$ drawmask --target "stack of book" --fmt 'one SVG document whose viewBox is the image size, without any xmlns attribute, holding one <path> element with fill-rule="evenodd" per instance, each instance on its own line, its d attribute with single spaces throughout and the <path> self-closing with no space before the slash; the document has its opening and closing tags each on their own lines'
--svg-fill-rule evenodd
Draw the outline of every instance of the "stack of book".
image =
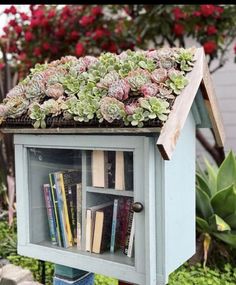
<svg viewBox="0 0 236 285">
<path fill-rule="evenodd" d="M 75 278 L 68 278 L 64 276 L 59 276 L 55 275 L 53 279 L 53 285 L 68 285 L 66 284 L 75 285 L 93 285 L 94 283 L 94 274 L 89 272 L 86 272 Z"/>
<path fill-rule="evenodd" d="M 82 198 L 81 175 L 81 171 L 73 170 L 68 170 L 66 171 L 60 171 L 49 173 L 50 184 L 44 184 L 43 189 L 47 212 L 49 227 L 50 235 L 52 244 L 67 248 L 76 244 L 78 248 L 81 248 L 82 222 Z"/>
<path fill-rule="evenodd" d="M 124 197 L 120 197 L 115 199 L 112 201 L 104 203 L 87 208 L 86 213 L 86 245 L 85 247 L 86 251 L 97 253 L 101 253 L 105 251 L 109 251 L 112 253 L 120 249 L 125 254 L 129 257 L 133 257 L 134 247 L 134 217 L 132 207 L 133 198 Z"/>
</svg>

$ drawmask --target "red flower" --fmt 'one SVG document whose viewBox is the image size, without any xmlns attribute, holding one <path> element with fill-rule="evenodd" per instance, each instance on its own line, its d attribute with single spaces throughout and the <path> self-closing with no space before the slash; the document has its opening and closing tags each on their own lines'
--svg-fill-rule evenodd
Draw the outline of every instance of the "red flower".
<svg viewBox="0 0 236 285">
<path fill-rule="evenodd" d="M 206 54 L 211 54 L 215 52 L 217 47 L 216 43 L 213 41 L 208 41 L 204 43 L 203 46 L 204 49 Z"/>
<path fill-rule="evenodd" d="M 102 14 L 102 8 L 98 6 L 94 7 L 91 9 L 91 11 L 92 15 L 96 16 Z"/>
<path fill-rule="evenodd" d="M 79 33 L 77 31 L 73 31 L 70 33 L 70 37 L 73 41 L 74 40 L 78 39 Z"/>
<path fill-rule="evenodd" d="M 236 53 L 236 45 L 235 43 L 234 50 L 235 55 Z"/>
<path fill-rule="evenodd" d="M 14 5 L 12 5 L 9 10 L 11 14 L 15 15 L 17 12 L 17 11 Z"/>
<path fill-rule="evenodd" d="M 50 48 L 50 46 L 48 42 L 44 42 L 43 44 L 43 48 L 46 50 L 49 50 Z"/>
<path fill-rule="evenodd" d="M 32 18 L 34 19 L 31 19 L 30 27 L 33 28 L 40 25 L 40 19 Z"/>
<path fill-rule="evenodd" d="M 25 32 L 25 40 L 29 42 L 30 41 L 33 39 L 33 35 L 30 31 L 26 31 L 28 32 Z"/>
<path fill-rule="evenodd" d="M 176 36 L 182 36 L 184 32 L 184 26 L 182 24 L 176 23 L 175 23 L 173 31 L 174 32 Z"/>
<path fill-rule="evenodd" d="M 55 9 L 51 9 L 48 13 L 48 17 L 49 19 L 53 18 L 56 14 L 56 13 Z"/>
<path fill-rule="evenodd" d="M 8 26 L 4 26 L 6 27 L 3 27 L 3 31 L 7 34 L 8 34 L 9 30 Z"/>
<path fill-rule="evenodd" d="M 215 9 L 216 11 L 219 15 L 223 13 L 224 12 L 224 8 L 219 6 L 216 6 Z"/>
<path fill-rule="evenodd" d="M 26 13 L 22 12 L 20 14 L 22 20 L 25 21 L 29 19 L 28 15 Z"/>
<path fill-rule="evenodd" d="M 34 17 L 39 18 L 43 18 L 44 16 L 44 12 L 42 8 L 39 8 L 35 10 L 34 9 L 32 13 Z"/>
<path fill-rule="evenodd" d="M 215 6 L 213 5 L 200 5 L 200 10 L 203 16 L 207 17 L 212 15 L 215 11 Z"/>
<path fill-rule="evenodd" d="M 77 56 L 81 56 L 84 52 L 84 45 L 81 43 L 77 43 L 75 51 L 75 53 Z"/>
<path fill-rule="evenodd" d="M 194 15 L 192 16 L 199 17 L 201 16 L 201 12 L 199 11 L 194 11 L 192 14 Z"/>
<path fill-rule="evenodd" d="M 22 52 L 18 55 L 18 59 L 21 61 L 24 61 L 26 58 L 26 53 Z"/>
<path fill-rule="evenodd" d="M 0 70 L 2 70 L 5 66 L 5 64 L 4 63 L 0 63 Z"/>
<path fill-rule="evenodd" d="M 217 30 L 215 26 L 211 25 L 207 27 L 207 34 L 209 35 L 213 35 L 217 33 Z"/>
<path fill-rule="evenodd" d="M 17 24 L 16 20 L 12 19 L 13 20 L 10 20 L 8 24 L 13 27 L 17 25 Z"/>
<path fill-rule="evenodd" d="M 39 47 L 35 47 L 37 48 L 34 48 L 33 54 L 36 56 L 41 56 L 41 49 Z"/>
<path fill-rule="evenodd" d="M 185 18 L 185 14 L 183 12 L 179 7 L 176 7 L 172 9 L 172 12 L 174 16 L 175 20 L 178 20 L 182 18 Z"/>
<path fill-rule="evenodd" d="M 104 35 L 105 37 L 105 33 L 103 29 L 99 28 L 97 28 L 94 33 L 93 38 L 95 40 L 102 38 Z"/>
<path fill-rule="evenodd" d="M 79 22 L 81 26 L 86 26 L 92 23 L 94 23 L 92 22 L 96 19 L 95 18 L 94 16 L 83 16 L 79 21 Z"/>
<path fill-rule="evenodd" d="M 61 37 L 63 37 L 64 36 L 66 31 L 65 30 L 62 26 L 61 28 L 60 28 L 55 32 L 56 36 Z"/>
<path fill-rule="evenodd" d="M 14 27 L 14 29 L 18 35 L 21 34 L 22 31 L 22 27 L 17 25 Z"/>
<path fill-rule="evenodd" d="M 111 53 L 116 53 L 117 51 L 117 47 L 115 43 L 113 42 L 112 41 L 108 47 L 108 51 L 113 52 Z"/>
</svg>

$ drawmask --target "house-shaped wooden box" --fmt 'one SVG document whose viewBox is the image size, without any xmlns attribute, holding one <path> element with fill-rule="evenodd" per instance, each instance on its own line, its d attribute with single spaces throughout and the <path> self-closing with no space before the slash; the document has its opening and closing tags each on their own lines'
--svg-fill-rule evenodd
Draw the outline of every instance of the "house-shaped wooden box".
<svg viewBox="0 0 236 285">
<path fill-rule="evenodd" d="M 167 120 L 162 128 L 63 128 L 36 129 L 28 128 L 14 128 L 6 127 L 2 128 L 3 132 L 14 133 L 17 201 L 18 245 L 18 253 L 24 255 L 71 267 L 106 275 L 135 284 L 146 285 L 163 285 L 167 283 L 169 274 L 181 265 L 195 253 L 195 196 L 196 128 L 212 128 L 218 145 L 223 147 L 224 141 L 224 133 L 218 106 L 203 49 L 199 48 L 196 52 L 196 60 L 193 70 L 187 74 L 189 83 L 175 101 L 172 109 Z M 120 197 L 132 197 L 134 202 L 133 210 L 135 219 L 134 252 L 132 257 L 128 257 L 119 250 L 111 254 L 109 250 L 99 254 L 90 252 L 73 247 L 63 248 L 52 244 L 50 239 L 47 216 L 42 188 L 43 183 L 48 183 L 48 174 L 56 170 L 75 169 L 80 168 L 82 172 L 82 241 L 86 230 L 86 209 L 99 201 L 110 201 Z M 133 161 L 132 170 L 129 175 L 133 176 L 132 188 L 119 190 L 114 186 L 97 187 L 91 181 L 91 154 L 96 150 L 120 153 L 131 153 Z"/>
</svg>

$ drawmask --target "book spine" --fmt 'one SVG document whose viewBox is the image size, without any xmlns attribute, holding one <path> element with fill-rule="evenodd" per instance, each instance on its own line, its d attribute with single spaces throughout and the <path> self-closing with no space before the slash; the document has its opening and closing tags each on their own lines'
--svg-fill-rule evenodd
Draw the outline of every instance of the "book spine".
<svg viewBox="0 0 236 285">
<path fill-rule="evenodd" d="M 76 184 L 74 185 L 68 185 L 68 194 L 66 198 L 67 199 L 67 203 L 69 219 L 72 234 L 74 243 L 75 245 L 77 242 L 77 232 L 76 228 L 77 224 L 76 202 L 77 198 L 77 188 L 76 190 L 77 185 Z"/>
<path fill-rule="evenodd" d="M 92 227 L 92 211 L 89 209 L 87 209 L 86 214 L 86 232 L 85 249 L 86 251 L 90 251 L 91 252 L 92 235 L 91 229 Z"/>
<path fill-rule="evenodd" d="M 77 190 L 76 188 L 77 193 L 76 205 L 76 211 L 77 209 L 76 215 L 77 233 L 77 247 L 78 249 L 82 249 L 82 183 L 78 183 L 77 186 Z"/>
<path fill-rule="evenodd" d="M 117 224 L 117 220 L 118 204 L 118 199 L 114 199 L 113 215 L 112 220 L 112 227 L 111 234 L 110 251 L 112 253 L 114 253 L 115 249 L 116 232 Z"/>
<path fill-rule="evenodd" d="M 125 179 L 124 162 L 124 152 L 122 151 L 116 151 L 115 162 L 115 189 L 118 190 L 125 190 Z"/>
<path fill-rule="evenodd" d="M 131 232 L 133 219 L 133 211 L 131 210 L 129 211 L 128 220 L 128 224 L 126 234 L 124 249 L 123 250 L 124 254 L 126 254 L 127 256 L 128 252 L 128 249 L 130 241 Z"/>
<path fill-rule="evenodd" d="M 59 185 L 58 185 L 60 189 L 62 197 L 62 214 L 65 231 L 65 238 L 67 246 L 67 247 L 72 246 L 73 246 L 73 238 L 70 224 L 69 219 L 68 209 L 67 204 L 65 192 L 64 181 L 63 177 L 63 173 L 59 173 L 55 175 L 57 175 L 59 179 Z"/>
<path fill-rule="evenodd" d="M 124 250 L 126 238 L 126 234 L 128 226 L 129 218 L 129 213 L 131 209 L 133 199 L 129 198 L 126 198 L 122 200 L 122 202 L 120 206 L 119 214 L 120 224 L 120 247 L 123 251 Z"/>
<path fill-rule="evenodd" d="M 57 235 L 58 241 L 58 245 L 63 248 L 62 233 L 59 218 L 59 213 L 58 202 L 56 190 L 56 187 L 53 173 L 49 173 L 50 186 L 51 186 L 52 199 L 53 203 L 55 216 L 56 226 Z"/>
<path fill-rule="evenodd" d="M 52 198 L 51 200 L 50 185 L 48 184 L 44 184 L 43 187 L 45 201 L 47 212 L 48 222 L 49 226 L 50 236 L 52 243 L 52 244 L 57 245 L 57 237 L 56 224 L 54 212 Z"/>
<path fill-rule="evenodd" d="M 129 241 L 127 253 L 127 257 L 132 257 L 133 253 L 134 245 L 134 239 L 135 227 L 135 223 L 134 214 L 132 218 L 132 223 L 130 236 Z"/>
</svg>

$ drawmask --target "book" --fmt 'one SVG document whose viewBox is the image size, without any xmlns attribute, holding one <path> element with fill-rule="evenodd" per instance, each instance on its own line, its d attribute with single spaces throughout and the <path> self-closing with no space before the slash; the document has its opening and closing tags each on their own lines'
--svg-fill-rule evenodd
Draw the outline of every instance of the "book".
<svg viewBox="0 0 236 285">
<path fill-rule="evenodd" d="M 114 254 L 116 241 L 118 230 L 119 225 L 118 216 L 118 209 L 119 199 L 114 199 L 113 213 L 112 220 L 111 238 L 110 245 L 110 252 Z"/>
<path fill-rule="evenodd" d="M 108 155 L 106 151 L 98 150 L 93 150 L 92 153 L 92 162 L 91 160 L 92 168 L 92 186 L 97 187 L 108 187 L 108 178 L 107 171 L 105 171 L 106 167 L 107 167 Z"/>
<path fill-rule="evenodd" d="M 76 234 L 77 247 L 78 249 L 82 249 L 82 183 L 78 183 L 76 186 L 76 200 L 72 200 L 75 201 L 76 201 L 76 233 L 73 234 Z"/>
<path fill-rule="evenodd" d="M 100 253 L 108 249 L 110 249 L 111 233 L 112 223 L 113 204 L 113 202 L 112 204 L 102 208 L 98 210 L 96 210 L 95 219 L 94 230 L 93 241 L 92 252 L 96 253 Z"/>
<path fill-rule="evenodd" d="M 58 199 L 62 225 L 63 229 L 64 239 L 64 247 L 68 247 L 73 246 L 74 242 L 73 243 L 73 239 L 69 217 L 67 204 L 65 192 L 65 186 L 63 176 L 64 173 L 60 171 L 54 173 L 56 185 L 56 190 L 58 195 Z"/>
<path fill-rule="evenodd" d="M 120 190 L 125 190 L 125 176 L 124 159 L 124 152 L 122 151 L 116 151 L 115 162 L 115 189 Z"/>
<path fill-rule="evenodd" d="M 127 251 L 127 255 L 128 257 L 132 257 L 133 256 L 134 248 L 134 241 L 135 225 L 135 217 L 133 213 L 132 222 L 131 231 L 130 233 L 128 247 Z"/>
<path fill-rule="evenodd" d="M 79 279 L 73 280 L 67 279 L 66 277 L 58 276 L 54 276 L 53 279 L 53 285 L 65 285 L 69 284 L 74 285 L 93 285 L 94 283 L 94 273 L 90 272 L 88 272 L 77 278 Z"/>
<path fill-rule="evenodd" d="M 125 255 L 126 253 L 127 257 L 129 252 L 129 257 L 131 257 L 132 248 L 133 244 L 134 232 L 134 213 L 132 209 L 130 209 L 128 215 L 128 222 L 125 237 L 125 242 L 123 250 L 123 251 Z"/>
<path fill-rule="evenodd" d="M 95 205 L 86 209 L 86 223 L 85 228 L 86 226 L 85 241 L 85 250 L 90 252 L 92 251 L 93 239 L 94 232 L 95 218 L 96 211 L 111 205 L 113 205 L 113 201 L 109 201 L 101 204 Z"/>
<path fill-rule="evenodd" d="M 45 202 L 47 213 L 49 227 L 50 237 L 53 245 L 57 245 L 58 244 L 57 231 L 56 226 L 56 222 L 54 210 L 50 184 L 43 184 L 43 189 Z"/>
<path fill-rule="evenodd" d="M 77 243 L 77 221 L 76 223 L 77 217 L 77 209 L 76 211 L 77 205 L 77 184 L 82 182 L 82 175 L 81 170 L 76 170 L 72 169 L 72 170 L 63 171 L 62 174 L 63 178 L 62 183 L 64 184 L 65 198 L 67 206 L 68 217 L 71 231 L 73 240 L 73 243 Z"/>
<path fill-rule="evenodd" d="M 133 182 L 134 184 L 133 177 L 133 152 L 129 152 L 125 151 L 124 154 L 124 166 L 125 186 L 125 190 L 130 191 L 134 190 L 133 189 Z"/>
<path fill-rule="evenodd" d="M 128 197 L 124 197 L 120 202 L 120 207 L 119 212 L 120 216 L 119 218 L 120 222 L 120 226 L 119 235 L 120 233 L 119 242 L 119 247 L 124 251 L 125 244 L 126 238 L 126 234 L 128 226 L 129 218 L 129 213 L 131 210 L 132 205 L 133 201 L 133 198 Z"/>
<path fill-rule="evenodd" d="M 49 173 L 49 178 L 51 190 L 52 196 L 52 198 L 54 209 L 55 218 L 56 224 L 57 238 L 58 244 L 61 248 L 62 247 L 64 246 L 62 236 L 62 231 L 60 222 L 59 217 L 59 213 L 58 200 L 56 191 L 56 187 L 53 173 Z"/>
</svg>

